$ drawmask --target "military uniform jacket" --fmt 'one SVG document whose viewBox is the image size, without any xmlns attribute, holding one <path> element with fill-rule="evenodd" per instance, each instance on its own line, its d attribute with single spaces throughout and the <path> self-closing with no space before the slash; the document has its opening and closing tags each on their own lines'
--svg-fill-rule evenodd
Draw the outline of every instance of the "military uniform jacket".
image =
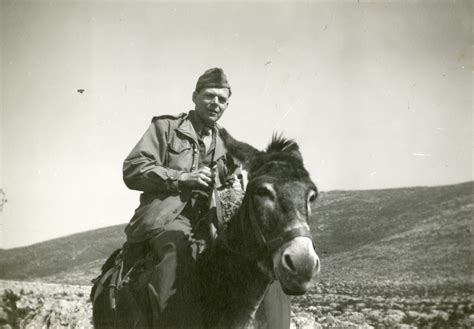
<svg viewBox="0 0 474 329">
<path fill-rule="evenodd" d="M 130 222 L 125 229 L 128 242 L 141 242 L 148 239 L 167 224 L 173 221 L 182 211 L 191 197 L 191 191 L 179 191 L 178 184 L 178 178 L 181 173 L 195 171 L 198 167 L 200 154 L 198 146 L 197 135 L 189 118 L 189 114 L 184 113 L 178 116 L 165 116 L 155 117 L 146 132 L 124 161 L 123 168 L 123 178 L 126 185 L 131 189 L 143 192 L 140 197 L 140 204 Z M 218 129 L 214 128 L 215 138 L 214 162 L 220 162 L 218 167 L 223 168 L 227 175 L 232 175 L 236 169 L 230 156 L 228 157 Z M 217 182 L 218 186 L 223 182 Z"/>
</svg>

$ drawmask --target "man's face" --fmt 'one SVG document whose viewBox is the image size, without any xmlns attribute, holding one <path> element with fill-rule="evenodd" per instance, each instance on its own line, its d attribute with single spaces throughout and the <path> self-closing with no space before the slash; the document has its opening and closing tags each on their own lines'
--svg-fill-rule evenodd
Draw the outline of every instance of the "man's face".
<svg viewBox="0 0 474 329">
<path fill-rule="evenodd" d="M 212 127 L 220 118 L 223 114 L 228 105 L 228 100 L 230 96 L 230 92 L 228 88 L 202 88 L 198 93 L 194 91 L 192 99 L 195 105 L 195 109 L 196 113 L 200 119 L 204 124 Z"/>
</svg>

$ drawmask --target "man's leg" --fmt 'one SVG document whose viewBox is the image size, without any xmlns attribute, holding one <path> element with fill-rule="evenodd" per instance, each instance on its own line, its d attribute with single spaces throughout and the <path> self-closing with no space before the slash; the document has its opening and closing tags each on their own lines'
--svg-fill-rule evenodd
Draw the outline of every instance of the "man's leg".
<svg viewBox="0 0 474 329">
<path fill-rule="evenodd" d="M 152 303 L 153 322 L 153 326 L 167 328 L 194 328 L 201 323 L 201 316 L 199 294 L 198 288 L 199 284 L 197 274 L 195 255 L 192 250 L 192 245 L 190 240 L 191 232 L 191 226 L 187 218 L 180 216 L 165 228 L 165 231 L 160 233 L 150 241 L 150 245 L 156 258 L 159 262 L 156 266 L 150 278 L 149 287 L 149 292 Z"/>
<path fill-rule="evenodd" d="M 122 251 L 123 267 L 124 265 L 123 272 L 125 275 L 128 271 L 136 262 L 144 257 L 148 249 L 146 242 L 142 242 L 136 243 L 125 242 L 122 247 Z"/>
</svg>

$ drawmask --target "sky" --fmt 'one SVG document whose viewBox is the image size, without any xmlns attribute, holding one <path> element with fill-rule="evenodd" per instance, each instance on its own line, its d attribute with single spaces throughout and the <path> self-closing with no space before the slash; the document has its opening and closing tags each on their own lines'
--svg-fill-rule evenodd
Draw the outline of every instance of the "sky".
<svg viewBox="0 0 474 329">
<path fill-rule="evenodd" d="M 191 97 L 197 78 L 209 67 L 223 67 L 233 90 L 229 106 L 220 123 L 237 138 L 263 150 L 275 130 L 295 139 L 300 146 L 306 166 L 320 190 L 353 190 L 453 184 L 473 180 L 472 55 L 472 4 L 468 1 L 443 1 L 387 2 L 383 1 L 305 2 L 199 2 L 15 1 L 0 1 L 0 76 L 0 186 L 8 200 L 0 215 L 0 248 L 12 248 L 92 229 L 128 222 L 138 204 L 139 192 L 127 190 L 122 180 L 122 162 L 147 128 L 153 116 L 186 112 L 193 108 Z"/>
</svg>

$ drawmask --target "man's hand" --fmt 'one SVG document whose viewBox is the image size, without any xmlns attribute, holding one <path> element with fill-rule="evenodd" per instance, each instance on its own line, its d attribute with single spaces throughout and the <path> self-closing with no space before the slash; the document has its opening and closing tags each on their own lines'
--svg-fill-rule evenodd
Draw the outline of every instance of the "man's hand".
<svg viewBox="0 0 474 329">
<path fill-rule="evenodd" d="M 191 173 L 184 173 L 180 175 L 178 179 L 180 187 L 188 189 L 202 188 L 206 188 L 210 185 L 214 178 L 214 174 L 209 167 L 203 167 Z"/>
</svg>

